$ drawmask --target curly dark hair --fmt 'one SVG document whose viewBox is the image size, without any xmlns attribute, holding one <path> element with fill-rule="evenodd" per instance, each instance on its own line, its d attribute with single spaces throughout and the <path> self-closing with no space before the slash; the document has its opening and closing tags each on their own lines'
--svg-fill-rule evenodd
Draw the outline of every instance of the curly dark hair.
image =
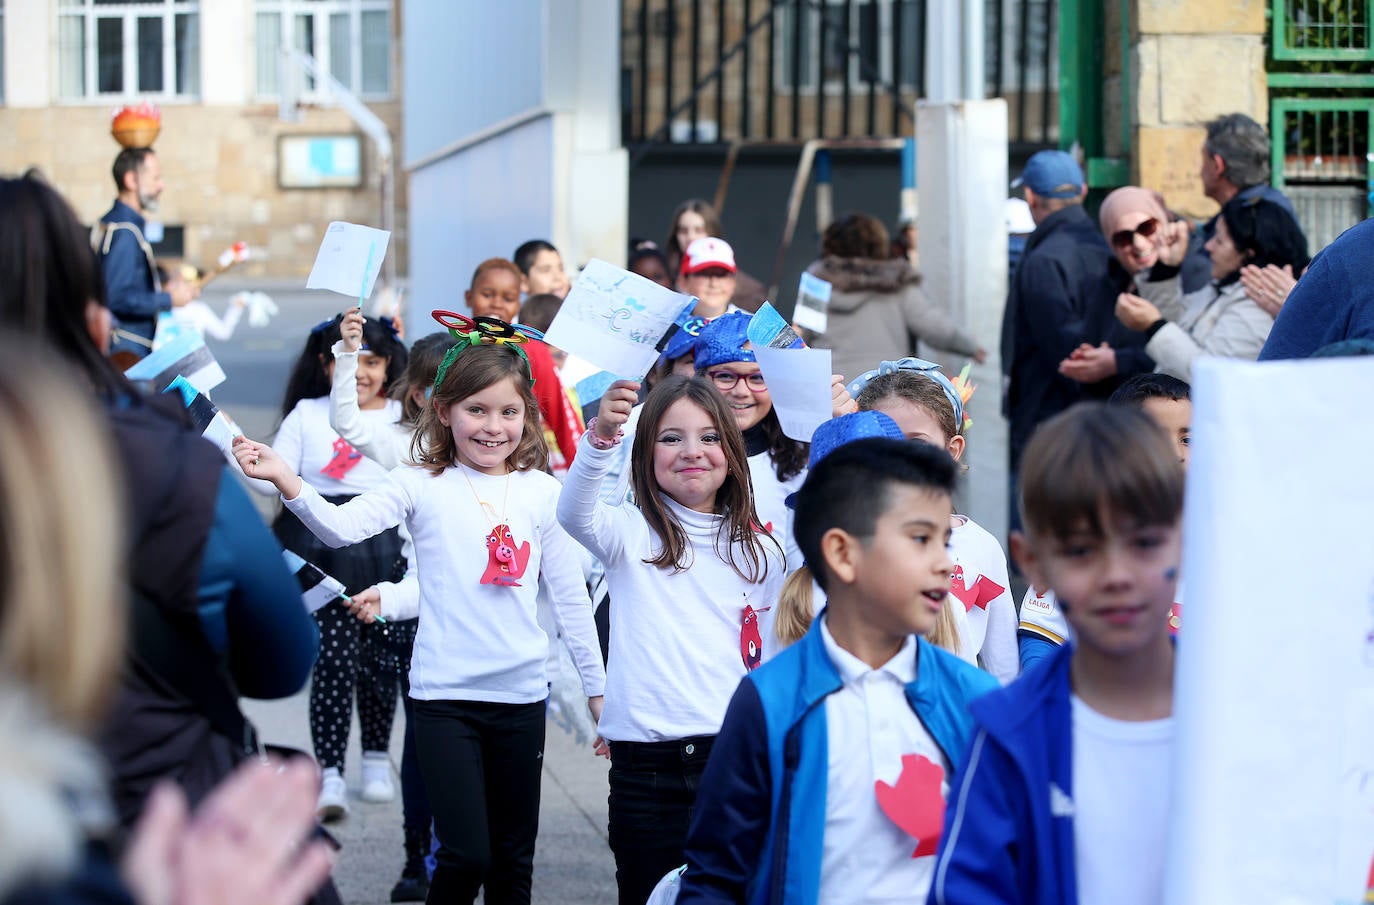
<svg viewBox="0 0 1374 905">
<path fill-rule="evenodd" d="M 823 255 L 842 258 L 884 259 L 890 256 L 889 238 L 886 228 L 876 217 L 860 212 L 851 212 L 840 217 L 827 227 L 822 237 L 821 248 Z"/>
</svg>

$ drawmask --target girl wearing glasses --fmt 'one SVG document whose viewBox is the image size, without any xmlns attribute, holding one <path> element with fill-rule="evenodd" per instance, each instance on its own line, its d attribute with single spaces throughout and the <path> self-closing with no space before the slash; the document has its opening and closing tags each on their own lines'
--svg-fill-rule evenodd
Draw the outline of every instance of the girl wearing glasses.
<svg viewBox="0 0 1374 905">
<path fill-rule="evenodd" d="M 1273 325 L 1273 316 L 1250 297 L 1240 275 L 1245 266 L 1289 268 L 1299 274 L 1308 262 L 1306 240 L 1296 220 L 1279 205 L 1261 198 L 1237 198 L 1223 206 L 1214 235 L 1204 246 L 1211 260 L 1212 283 L 1185 296 L 1177 273 L 1154 274 L 1165 277 L 1142 285 L 1142 296 L 1125 291 L 1117 299 L 1114 312 L 1121 323 L 1144 337 L 1146 353 L 1156 362 L 1157 370 L 1190 383 L 1192 363 L 1202 354 L 1251 360 L 1256 359 Z"/>
<path fill-rule="evenodd" d="M 789 572 L 801 566 L 802 558 L 792 535 L 792 513 L 785 503 L 787 496 L 798 490 L 805 477 L 809 446 L 790 438 L 783 433 L 765 381 L 748 340 L 747 331 L 751 315 L 735 311 L 703 326 L 695 344 L 696 375 L 704 377 L 724 396 L 729 410 L 743 435 L 752 483 L 755 507 L 762 527 L 774 536 L 784 548 Z M 833 389 L 834 415 L 854 410 L 853 402 L 837 375 Z"/>
</svg>

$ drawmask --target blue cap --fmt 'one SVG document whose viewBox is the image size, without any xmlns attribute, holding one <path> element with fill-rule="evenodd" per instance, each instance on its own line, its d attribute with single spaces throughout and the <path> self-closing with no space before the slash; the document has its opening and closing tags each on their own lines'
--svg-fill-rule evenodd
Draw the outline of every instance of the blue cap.
<svg viewBox="0 0 1374 905">
<path fill-rule="evenodd" d="M 814 432 L 810 442 L 808 468 L 813 469 L 828 455 L 843 445 L 862 439 L 876 437 L 905 440 L 904 435 L 894 420 L 886 414 L 878 411 L 869 410 L 844 414 L 821 424 Z M 785 502 L 788 507 L 795 508 L 796 492 L 788 495 Z"/>
<path fill-rule="evenodd" d="M 701 331 L 708 322 L 707 319 L 697 316 L 688 316 L 677 323 L 678 329 L 672 334 L 664 348 L 662 354 L 663 358 L 671 363 L 693 351 L 694 345 Z"/>
<path fill-rule="evenodd" d="M 1057 150 L 1044 150 L 1036 153 L 1029 159 L 1020 177 L 1011 183 L 1012 188 L 1027 186 L 1038 195 L 1049 198 L 1075 198 L 1081 194 L 1084 186 L 1084 176 L 1079 164 L 1068 152 Z"/>
<path fill-rule="evenodd" d="M 950 379 L 943 373 L 939 364 L 913 357 L 909 357 L 894 361 L 881 361 L 878 368 L 868 371 L 851 381 L 846 389 L 855 400 L 871 381 L 877 377 L 898 371 L 912 371 L 926 376 L 942 388 L 954 411 L 956 430 L 963 430 L 965 413 L 961 394 Z"/>
<path fill-rule="evenodd" d="M 748 313 L 736 311 L 725 314 L 711 321 L 703 327 L 695 342 L 695 366 L 698 371 L 715 365 L 738 362 L 754 362 L 756 358 L 752 349 L 745 348 L 749 342 L 747 332 L 752 317 Z"/>
</svg>

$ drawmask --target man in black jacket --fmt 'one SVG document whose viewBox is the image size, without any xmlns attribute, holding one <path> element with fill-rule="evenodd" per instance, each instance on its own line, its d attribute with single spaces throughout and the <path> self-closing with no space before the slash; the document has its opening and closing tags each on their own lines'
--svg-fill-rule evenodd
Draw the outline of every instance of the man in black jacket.
<svg viewBox="0 0 1374 905">
<path fill-rule="evenodd" d="M 1094 219 L 1083 208 L 1086 185 L 1081 168 L 1070 154 L 1053 149 L 1034 154 L 1013 187 L 1023 186 L 1036 228 L 1030 236 L 1013 279 L 1003 319 L 1001 356 L 1004 379 L 1003 413 L 1009 422 L 1009 467 L 1012 528 L 1020 527 L 1015 499 L 1020 456 L 1036 426 L 1084 397 L 1083 386 L 1059 373 L 1059 366 L 1080 344 L 1091 341 L 1096 318 L 1093 306 L 1105 283 L 1112 254 Z"/>
</svg>

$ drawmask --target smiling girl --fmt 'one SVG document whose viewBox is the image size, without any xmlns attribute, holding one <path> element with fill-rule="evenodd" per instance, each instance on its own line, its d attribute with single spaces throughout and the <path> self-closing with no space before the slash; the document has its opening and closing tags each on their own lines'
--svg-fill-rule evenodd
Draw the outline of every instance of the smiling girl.
<svg viewBox="0 0 1374 905">
<path fill-rule="evenodd" d="M 314 612 L 322 641 L 310 688 L 309 711 L 313 750 L 323 772 L 319 811 L 326 820 L 345 816 L 349 805 L 343 775 L 355 694 L 362 736 L 364 792 L 372 785 L 375 799 L 392 797 L 388 749 L 396 705 L 398 679 L 391 631 L 384 626 L 358 624 L 340 599 Z M 292 474 L 303 474 L 316 492 L 332 502 L 342 503 L 383 481 L 387 469 L 360 454 L 330 426 L 330 395 L 336 363 L 332 349 L 341 338 L 342 314 L 320 324 L 311 331 L 291 375 L 282 407 L 283 418 L 273 444 Z M 404 573 L 401 539 L 394 530 L 337 551 L 322 545 L 290 510 L 282 510 L 272 527 L 281 545 L 340 581 L 350 595 Z M 407 351 L 393 331 L 378 320 L 363 328 L 354 381 L 360 422 L 378 432 L 389 431 L 401 415 L 401 404 L 387 398 L 387 389 L 400 378 L 407 366 Z M 270 486 L 256 481 L 253 489 L 267 493 L 274 492 Z"/>
<path fill-rule="evenodd" d="M 614 506 L 601 501 L 599 493 L 639 390 L 637 382 L 617 381 L 605 394 L 567 478 L 557 516 L 571 535 L 604 563 L 612 601 L 606 709 L 599 728 L 610 755 L 609 841 L 616 858 L 620 902 L 642 905 L 662 875 L 682 864 L 685 839 L 699 781 L 730 698 L 742 677 L 759 662 L 758 613 L 772 605 L 783 577 L 783 553 L 768 535 L 758 532 L 743 441 L 722 396 L 703 378 L 672 375 L 655 386 L 646 399 L 633 442 L 630 464 L 635 502 Z"/>
<path fill-rule="evenodd" d="M 280 490 L 288 508 L 329 546 L 347 545 L 405 522 L 413 538 L 420 591 L 420 618 L 410 676 L 420 763 L 440 845 L 429 901 L 472 901 L 483 886 L 488 902 L 529 903 L 538 815 L 548 679 L 545 670 L 549 640 L 535 618 L 541 573 L 548 587 L 559 629 L 573 657 L 593 716 L 599 718 L 605 677 L 576 546 L 555 519 L 559 482 L 542 470 L 548 458 L 531 390 L 530 370 L 522 346 L 530 334 L 503 322 L 441 313 L 458 341 L 439 366 L 431 402 L 418 425 L 411 454 L 415 465 L 396 468 L 377 487 L 340 507 L 327 502 L 269 447 L 243 438 L 233 449 L 247 476 L 269 480 Z"/>
</svg>

